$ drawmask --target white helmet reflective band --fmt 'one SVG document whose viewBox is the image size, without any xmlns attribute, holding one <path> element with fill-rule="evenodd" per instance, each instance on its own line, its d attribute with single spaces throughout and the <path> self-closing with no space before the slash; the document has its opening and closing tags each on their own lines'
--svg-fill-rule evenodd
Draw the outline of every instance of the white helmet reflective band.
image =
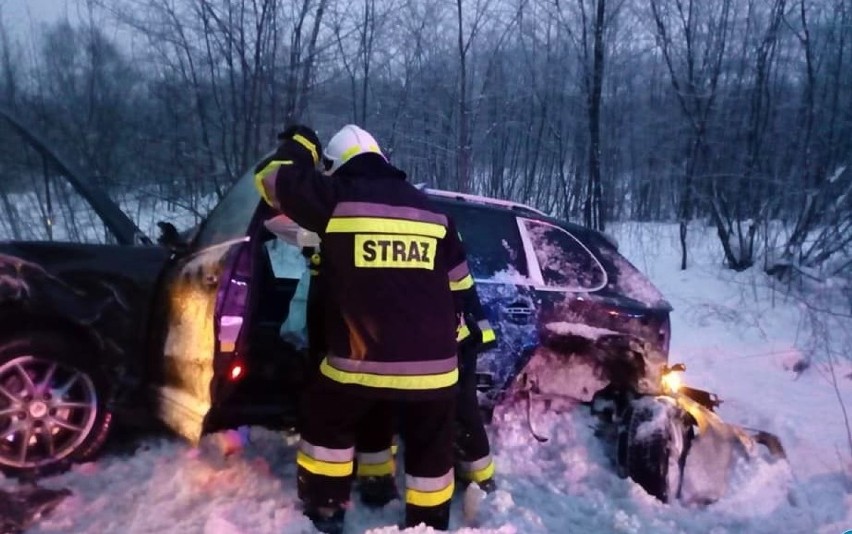
<svg viewBox="0 0 852 534">
<path fill-rule="evenodd" d="M 384 158 L 376 140 L 366 131 L 353 124 L 348 124 L 336 133 L 331 139 L 325 148 L 323 156 L 331 162 L 331 166 L 326 169 L 333 173 L 349 160 L 358 155 L 365 153 L 374 153 L 378 154 Z"/>
</svg>

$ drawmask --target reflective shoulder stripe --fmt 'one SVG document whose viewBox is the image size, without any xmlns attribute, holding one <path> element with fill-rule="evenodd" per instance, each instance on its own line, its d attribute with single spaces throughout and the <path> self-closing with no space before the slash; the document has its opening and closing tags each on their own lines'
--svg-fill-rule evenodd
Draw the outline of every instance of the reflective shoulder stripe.
<svg viewBox="0 0 852 534">
<path fill-rule="evenodd" d="M 312 474 L 333 477 L 344 477 L 352 475 L 354 467 L 354 461 L 342 462 L 327 462 L 313 458 L 301 451 L 297 451 L 297 464 Z"/>
<path fill-rule="evenodd" d="M 257 176 L 264 177 L 273 172 L 280 166 L 286 166 L 293 165 L 293 160 L 272 160 L 263 168 L 254 175 L 257 180 Z"/>
<path fill-rule="evenodd" d="M 469 274 L 460 280 L 456 281 L 451 280 L 449 284 L 452 291 L 461 291 L 469 289 L 474 286 L 474 281 L 472 276 Z"/>
<path fill-rule="evenodd" d="M 336 205 L 332 215 L 334 217 L 369 217 L 395 219 L 399 219 L 439 224 L 443 226 L 447 226 L 447 217 L 442 214 L 408 206 L 397 206 L 371 202 L 343 201 Z"/>
<path fill-rule="evenodd" d="M 332 217 L 326 228 L 326 233 L 374 233 L 397 234 L 411 234 L 431 237 L 442 238 L 446 235 L 446 227 L 436 223 L 398 219 L 393 219 L 374 217 Z"/>
<path fill-rule="evenodd" d="M 294 161 L 288 160 L 272 160 L 267 165 L 254 175 L 254 180 L 255 186 L 263 199 L 267 204 L 272 205 L 273 203 L 268 192 L 267 191 L 263 181 L 266 177 L 275 172 L 277 168 L 283 165 L 292 165 Z"/>
<path fill-rule="evenodd" d="M 409 375 L 405 376 L 376 374 L 357 372 L 349 372 L 334 368 L 329 364 L 327 359 L 323 359 L 320 366 L 320 372 L 330 379 L 340 383 L 358 385 L 367 387 L 397 389 L 402 390 L 419 390 L 438 389 L 452 386 L 458 382 L 458 369 L 455 368 L 448 372 L 438 374 L 422 375 Z"/>
<path fill-rule="evenodd" d="M 299 134 L 297 134 L 292 137 L 292 139 L 300 144 L 308 150 L 311 154 L 313 163 L 316 164 L 318 163 L 319 159 L 318 153 L 316 147 L 313 143 L 303 136 Z"/>
</svg>

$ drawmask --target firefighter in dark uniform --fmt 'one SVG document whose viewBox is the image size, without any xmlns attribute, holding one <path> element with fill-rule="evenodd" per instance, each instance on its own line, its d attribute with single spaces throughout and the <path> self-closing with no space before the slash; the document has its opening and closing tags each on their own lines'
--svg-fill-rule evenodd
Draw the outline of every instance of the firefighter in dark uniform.
<svg viewBox="0 0 852 534">
<path fill-rule="evenodd" d="M 361 501 L 371 507 L 382 507 L 399 496 L 395 481 L 395 447 L 393 443 L 393 437 L 397 427 L 395 414 L 388 411 L 386 416 L 378 416 L 356 429 L 355 476 Z M 323 296 L 322 257 L 320 249 L 311 249 L 309 257 L 310 282 L 307 301 L 307 326 L 309 373 L 310 381 L 319 375 L 319 366 L 326 351 L 325 330 L 323 322 Z"/>
<path fill-rule="evenodd" d="M 477 483 L 483 490 L 490 492 L 497 488 L 494 478 L 495 468 L 491 455 L 488 437 L 479 407 L 476 389 L 476 365 L 477 355 L 496 346 L 496 335 L 486 316 L 471 275 L 467 274 L 451 285 L 458 317 L 457 337 L 460 375 L 459 380 L 460 393 L 457 402 L 455 441 L 455 453 L 456 477 L 467 483 Z M 382 507 L 398 496 L 395 480 L 394 459 L 392 440 L 395 427 L 390 420 L 387 425 L 381 428 L 373 428 L 372 432 L 356 440 L 356 472 L 359 492 L 362 502 L 370 506 Z M 466 262 L 460 269 L 469 273 Z"/>
<path fill-rule="evenodd" d="M 255 178 L 263 199 L 307 230 L 319 233 L 322 243 L 322 309 L 327 351 L 319 366 L 319 375 L 308 385 L 303 404 L 303 424 L 298 453 L 298 493 L 304 504 L 306 514 L 321 531 L 340 532 L 354 474 L 354 447 L 358 432 L 383 423 L 399 401 L 403 411 L 401 434 L 405 445 L 405 524 L 412 527 L 421 523 L 443 531 L 448 528 L 451 497 L 454 491 L 453 436 L 458 377 L 456 345 L 456 318 L 452 293 L 447 285 L 465 278 L 464 255 L 455 227 L 433 206 L 427 195 L 407 182 L 405 173 L 389 164 L 371 135 L 354 125 L 347 125 L 331 139 L 322 159 L 329 176 L 315 170 L 322 149 L 314 131 L 300 125 L 289 129 L 275 154 Z"/>
<path fill-rule="evenodd" d="M 472 277 L 469 275 L 453 287 L 457 310 L 461 310 L 461 319 L 457 333 L 460 375 L 459 380 L 460 394 L 457 402 L 456 461 L 458 477 L 467 482 L 477 483 L 483 490 L 490 492 L 497 488 L 494 479 L 495 467 L 490 452 L 490 446 L 478 402 L 476 386 L 476 367 L 478 354 L 492 348 L 496 343 L 496 335 L 486 316 L 475 287 Z"/>
</svg>

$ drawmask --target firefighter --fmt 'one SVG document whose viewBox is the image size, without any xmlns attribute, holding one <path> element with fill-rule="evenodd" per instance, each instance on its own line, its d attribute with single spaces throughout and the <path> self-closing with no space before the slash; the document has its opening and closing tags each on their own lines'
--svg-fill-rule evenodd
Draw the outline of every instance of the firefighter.
<svg viewBox="0 0 852 534">
<path fill-rule="evenodd" d="M 494 479 L 495 467 L 490 452 L 490 447 L 477 397 L 476 363 L 478 354 L 492 348 L 496 343 L 496 335 L 484 311 L 471 276 L 453 287 L 457 302 L 456 306 L 461 312 L 461 319 L 457 333 L 460 375 L 459 380 L 460 391 L 457 408 L 456 460 L 458 477 L 469 483 L 476 483 L 488 493 L 497 488 Z"/>
<path fill-rule="evenodd" d="M 405 526 L 424 524 L 441 531 L 448 528 L 451 498 L 455 487 L 452 446 L 458 377 L 454 304 L 448 281 L 456 283 L 468 275 L 458 234 L 450 221 L 433 206 L 427 195 L 407 182 L 406 175 L 387 161 L 370 133 L 349 124 L 333 136 L 324 152 L 314 131 L 301 125 L 287 129 L 278 150 L 254 178 L 262 198 L 304 228 L 319 234 L 322 244 L 322 310 L 326 349 L 317 377 L 308 385 L 303 404 L 303 425 L 297 454 L 298 492 L 306 514 L 323 532 L 341 532 L 354 472 L 354 447 L 358 434 L 383 421 L 399 402 L 403 411 L 401 435 L 405 443 Z M 316 170 L 321 153 L 325 174 Z"/>
<path fill-rule="evenodd" d="M 460 377 L 459 382 L 460 391 L 457 403 L 455 444 L 456 476 L 466 483 L 477 483 L 486 493 L 496 489 L 494 478 L 495 467 L 491 456 L 488 437 L 479 407 L 476 389 L 476 363 L 478 354 L 492 348 L 496 343 L 496 335 L 484 312 L 472 276 L 469 274 L 451 285 L 459 321 L 457 332 Z M 371 507 L 382 507 L 399 495 L 395 484 L 394 455 L 392 440 L 395 427 L 393 419 L 388 419 L 386 424 L 356 441 L 356 478 L 361 501 Z M 467 273 L 467 264 L 461 268 Z"/>
</svg>

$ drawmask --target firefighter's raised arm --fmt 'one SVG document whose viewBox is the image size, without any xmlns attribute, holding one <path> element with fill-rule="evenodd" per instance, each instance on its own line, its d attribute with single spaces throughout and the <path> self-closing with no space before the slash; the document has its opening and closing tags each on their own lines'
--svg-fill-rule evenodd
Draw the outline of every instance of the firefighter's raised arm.
<svg viewBox="0 0 852 534">
<path fill-rule="evenodd" d="M 281 211 L 304 229 L 319 233 L 324 230 L 334 207 L 334 192 L 332 179 L 317 170 L 322 148 L 321 144 L 315 132 L 306 126 L 297 125 L 289 128 L 278 136 L 282 141 L 275 153 L 260 164 L 255 171 L 255 184 L 261 196 L 270 206 Z"/>
</svg>

